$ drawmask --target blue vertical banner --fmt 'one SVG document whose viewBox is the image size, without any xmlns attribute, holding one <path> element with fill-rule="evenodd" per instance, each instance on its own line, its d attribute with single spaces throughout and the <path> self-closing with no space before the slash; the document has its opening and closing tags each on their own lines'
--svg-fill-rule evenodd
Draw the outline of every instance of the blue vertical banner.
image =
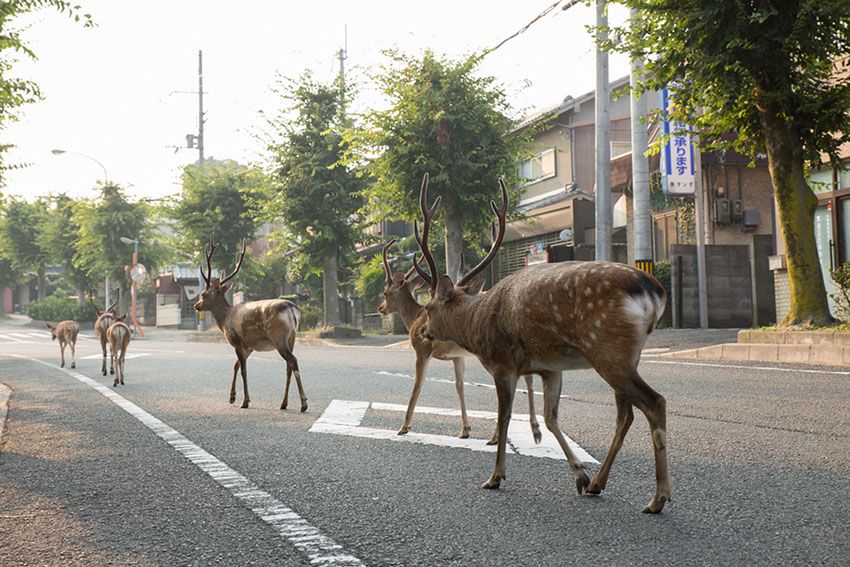
<svg viewBox="0 0 850 567">
<path fill-rule="evenodd" d="M 674 194 L 694 194 L 696 185 L 693 143 L 691 137 L 692 128 L 680 122 L 668 120 L 668 112 L 671 108 L 671 101 L 666 86 L 661 93 L 663 114 L 662 115 L 662 132 L 666 139 L 661 152 L 662 189 L 665 193 Z"/>
</svg>

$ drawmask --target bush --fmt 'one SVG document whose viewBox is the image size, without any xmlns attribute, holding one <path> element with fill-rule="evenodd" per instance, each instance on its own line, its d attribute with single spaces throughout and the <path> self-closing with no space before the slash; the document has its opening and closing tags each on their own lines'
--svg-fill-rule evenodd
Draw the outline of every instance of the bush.
<svg viewBox="0 0 850 567">
<path fill-rule="evenodd" d="M 50 296 L 40 301 L 30 301 L 27 305 L 27 313 L 32 319 L 57 322 L 65 320 L 74 320 L 78 322 L 83 322 L 94 321 L 96 317 L 94 312 L 90 305 L 85 304 L 79 305 L 76 300 L 71 298 L 58 296 Z"/>
<path fill-rule="evenodd" d="M 850 322 L 850 262 L 845 262 L 840 266 L 830 271 L 830 275 L 836 286 L 836 292 L 830 294 L 835 304 L 835 315 L 844 322 Z"/>
<path fill-rule="evenodd" d="M 323 317 L 323 309 L 317 306 L 310 304 L 304 304 L 299 306 L 301 314 L 301 319 L 299 327 L 302 330 L 313 329 L 317 327 L 322 323 Z"/>
<path fill-rule="evenodd" d="M 662 284 L 669 298 L 672 296 L 671 279 L 671 263 L 667 260 L 661 260 L 654 263 L 653 276 Z"/>
</svg>

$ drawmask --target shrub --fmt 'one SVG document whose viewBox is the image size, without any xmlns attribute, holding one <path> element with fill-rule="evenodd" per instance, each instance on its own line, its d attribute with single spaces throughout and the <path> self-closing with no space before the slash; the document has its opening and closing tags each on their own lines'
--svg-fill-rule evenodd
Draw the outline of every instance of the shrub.
<svg viewBox="0 0 850 567">
<path fill-rule="evenodd" d="M 78 322 L 83 322 L 94 321 L 96 317 L 94 312 L 90 305 L 85 304 L 79 305 L 76 300 L 71 298 L 58 296 L 49 296 L 42 300 L 38 301 L 30 301 L 27 305 L 27 313 L 31 318 L 39 320 L 59 322 L 65 320 L 74 320 Z"/>
<path fill-rule="evenodd" d="M 310 304 L 304 304 L 299 306 L 301 314 L 301 319 L 299 327 L 301 330 L 314 329 L 322 323 L 323 317 L 323 309 L 317 306 Z"/>
<path fill-rule="evenodd" d="M 655 262 L 653 273 L 654 277 L 661 283 L 669 298 L 672 294 L 671 283 L 671 263 L 667 260 L 662 260 Z"/>
<path fill-rule="evenodd" d="M 830 294 L 835 304 L 835 315 L 844 322 L 850 322 L 850 262 L 845 262 L 840 266 L 830 271 L 830 275 L 836 286 L 836 292 Z"/>
</svg>

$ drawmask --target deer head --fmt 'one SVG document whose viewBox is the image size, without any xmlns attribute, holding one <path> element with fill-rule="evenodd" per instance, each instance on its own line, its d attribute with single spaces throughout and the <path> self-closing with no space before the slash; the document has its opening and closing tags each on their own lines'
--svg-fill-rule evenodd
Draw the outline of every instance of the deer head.
<svg viewBox="0 0 850 567">
<path fill-rule="evenodd" d="M 52 340 L 56 340 L 57 336 L 57 332 L 56 327 L 48 323 L 46 325 L 49 330 L 50 328 L 52 339 Z"/>
<path fill-rule="evenodd" d="M 204 273 L 203 267 L 200 268 L 201 273 L 205 286 L 194 306 L 197 311 L 211 310 L 218 306 L 223 306 L 230 307 L 224 294 L 229 290 L 232 285 L 230 281 L 238 272 L 242 264 L 246 250 L 246 244 L 243 243 L 242 250 L 238 257 L 236 268 L 228 275 L 220 280 L 212 280 L 212 275 L 211 259 L 217 247 L 211 240 L 205 246 L 205 250 L 207 269 L 207 274 Z"/>
<path fill-rule="evenodd" d="M 90 291 L 89 297 L 91 305 L 95 311 L 97 317 L 99 318 L 105 314 L 111 314 L 113 317 L 117 315 L 115 309 L 118 303 L 118 299 L 106 309 L 102 310 L 95 304 L 92 291 L 91 289 Z"/>
<path fill-rule="evenodd" d="M 412 292 L 423 284 L 419 277 L 413 266 L 405 273 L 399 271 L 393 272 L 389 264 L 387 255 L 390 248 L 397 240 L 393 239 L 383 247 L 382 252 L 383 265 L 386 278 L 386 286 L 382 300 L 378 307 L 379 312 L 384 314 L 401 312 L 415 302 Z"/>
<path fill-rule="evenodd" d="M 433 217 L 433 213 L 439 203 L 438 198 L 429 210 L 427 206 L 427 183 L 423 183 L 420 193 L 420 206 L 423 216 L 423 237 L 419 238 L 418 229 L 415 231 L 417 242 L 429 267 L 430 275 L 423 272 L 415 261 L 414 267 L 419 274 L 430 285 L 431 299 L 425 307 L 428 313 L 427 336 L 445 340 L 449 339 L 445 323 L 447 319 L 451 319 L 451 312 L 455 310 L 471 297 L 479 293 L 485 282 L 484 278 L 479 276 L 495 257 L 504 237 L 506 228 L 506 216 L 508 205 L 508 192 L 504 180 L 500 177 L 499 182 L 502 194 L 502 205 L 498 208 L 495 202 L 491 200 L 491 207 L 498 220 L 498 230 L 488 254 L 483 259 L 455 284 L 447 274 L 437 279 L 436 264 L 428 247 L 427 234 Z"/>
</svg>

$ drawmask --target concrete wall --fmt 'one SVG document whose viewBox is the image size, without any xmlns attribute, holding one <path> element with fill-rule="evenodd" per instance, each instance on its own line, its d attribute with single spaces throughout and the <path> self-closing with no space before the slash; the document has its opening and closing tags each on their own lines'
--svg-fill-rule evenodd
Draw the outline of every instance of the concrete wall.
<svg viewBox="0 0 850 567">
<path fill-rule="evenodd" d="M 774 201 L 773 190 L 767 166 L 761 165 L 755 168 L 750 168 L 745 165 L 732 165 L 724 167 L 714 166 L 707 168 L 705 179 L 708 199 L 709 215 L 712 220 L 706 232 L 706 244 L 740 244 L 748 240 L 749 234 L 773 235 L 775 231 L 774 220 Z M 714 204 L 718 196 L 718 191 L 721 186 L 726 198 L 741 200 L 743 210 L 754 210 L 759 212 L 761 223 L 754 229 L 744 229 L 739 221 L 728 224 L 719 224 L 714 221 Z"/>
</svg>

